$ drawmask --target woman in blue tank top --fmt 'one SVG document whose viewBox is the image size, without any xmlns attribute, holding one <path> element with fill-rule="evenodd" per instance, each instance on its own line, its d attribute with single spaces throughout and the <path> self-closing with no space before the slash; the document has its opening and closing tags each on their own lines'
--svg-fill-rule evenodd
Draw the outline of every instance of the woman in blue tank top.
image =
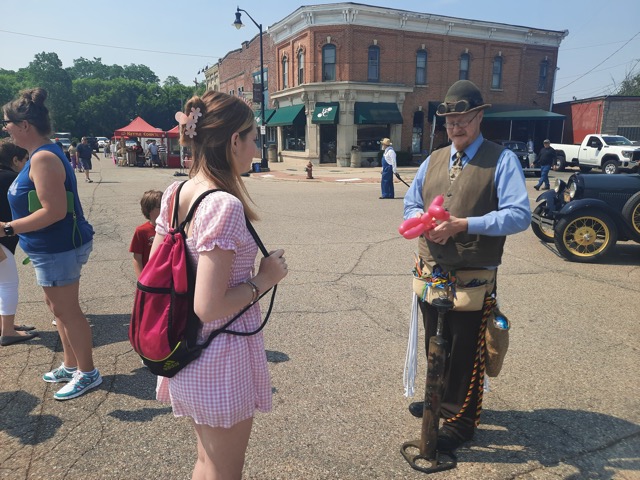
<svg viewBox="0 0 640 480">
<path fill-rule="evenodd" d="M 0 237 L 18 235 L 21 248 L 28 254 L 34 267 L 38 284 L 43 287 L 46 302 L 55 317 L 63 348 L 63 364 L 43 376 L 44 381 L 54 383 L 69 382 L 54 394 L 54 399 L 63 400 L 74 398 L 99 385 L 103 381 L 93 363 L 91 329 L 79 305 L 79 283 L 81 268 L 87 261 L 92 248 L 93 229 L 84 217 L 78 194 L 75 173 L 61 149 L 50 141 L 51 125 L 48 110 L 44 103 L 48 93 L 40 87 L 20 92 L 19 98 L 3 106 L 3 129 L 10 134 L 12 141 L 29 152 L 30 158 L 9 189 L 8 197 L 13 220 L 0 225 Z"/>
</svg>

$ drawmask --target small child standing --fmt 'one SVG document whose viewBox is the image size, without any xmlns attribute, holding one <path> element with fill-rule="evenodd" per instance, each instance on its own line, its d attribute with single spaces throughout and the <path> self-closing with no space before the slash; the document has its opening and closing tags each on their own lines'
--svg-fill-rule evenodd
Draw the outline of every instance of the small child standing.
<svg viewBox="0 0 640 480">
<path fill-rule="evenodd" d="M 163 192 L 155 190 L 149 190 L 144 193 L 140 202 L 142 214 L 148 221 L 136 228 L 129 250 L 134 254 L 133 262 L 136 279 L 140 276 L 143 268 L 149 260 L 150 251 L 155 237 L 155 232 L 156 220 L 160 212 L 161 201 Z"/>
</svg>

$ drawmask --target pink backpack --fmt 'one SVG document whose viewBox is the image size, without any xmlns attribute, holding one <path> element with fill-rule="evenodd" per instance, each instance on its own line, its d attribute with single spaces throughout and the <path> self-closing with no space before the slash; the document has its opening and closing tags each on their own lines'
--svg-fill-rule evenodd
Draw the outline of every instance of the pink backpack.
<svg viewBox="0 0 640 480">
<path fill-rule="evenodd" d="M 163 242 L 145 265 L 138 281 L 129 331 L 130 343 L 152 373 L 171 378 L 188 364 L 199 357 L 203 349 L 207 347 L 215 337 L 222 333 L 245 336 L 256 334 L 264 328 L 271 312 L 277 287 L 274 287 L 268 311 L 260 327 L 252 332 L 239 332 L 226 329 L 251 306 L 246 307 L 219 329 L 212 332 L 204 343 L 196 344 L 197 337 L 202 324 L 193 309 L 196 272 L 188 258 L 186 246 L 186 229 L 201 201 L 208 195 L 219 190 L 206 191 L 195 200 L 184 221 L 178 224 L 179 194 L 184 182 L 178 186 L 172 201 L 173 211 L 171 227 Z M 264 256 L 268 256 L 268 252 L 247 218 L 247 226 Z"/>
</svg>

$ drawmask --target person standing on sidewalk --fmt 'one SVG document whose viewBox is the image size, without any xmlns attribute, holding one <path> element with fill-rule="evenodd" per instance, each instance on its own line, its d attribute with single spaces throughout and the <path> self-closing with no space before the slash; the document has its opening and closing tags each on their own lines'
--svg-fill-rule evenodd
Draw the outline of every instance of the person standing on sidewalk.
<svg viewBox="0 0 640 480">
<path fill-rule="evenodd" d="M 76 148 L 76 152 L 77 162 L 81 166 L 84 171 L 85 175 L 85 181 L 88 183 L 94 183 L 90 178 L 90 172 L 92 168 L 91 160 L 92 154 L 99 162 L 100 159 L 91 146 L 88 142 L 87 137 L 82 137 L 81 142 Z"/>
<path fill-rule="evenodd" d="M 425 282 L 453 282 L 458 270 L 474 278 L 493 278 L 493 284 L 486 280 L 474 302 L 462 305 L 461 286 L 456 285 L 457 296 L 453 296 L 454 309 L 446 313 L 443 336 L 451 348 L 446 360 L 441 410 L 444 423 L 438 435 L 437 447 L 440 452 L 451 452 L 473 437 L 480 418 L 483 375 L 483 367 L 474 375 L 476 358 L 482 358 L 484 343 L 480 337 L 487 287 L 495 293 L 495 279 L 502 256 L 506 236 L 526 230 L 530 224 L 531 216 L 524 175 L 518 159 L 512 151 L 484 139 L 480 131 L 484 110 L 492 105 L 485 104 L 478 86 L 466 79 L 454 83 L 437 109 L 437 115 L 444 117 L 446 131 L 453 145 L 434 151 L 420 166 L 404 200 L 404 219 L 420 216 L 437 195 L 444 194 L 444 206 L 450 213 L 450 219 L 440 223 L 419 238 L 420 268 Z M 418 302 L 424 321 L 426 350 L 431 336 L 436 334 L 437 310 L 425 299 Z M 408 407 L 412 415 L 422 418 L 424 402 L 414 402 Z"/>
<path fill-rule="evenodd" d="M 555 165 L 557 158 L 556 150 L 550 146 L 550 140 L 546 138 L 543 142 L 543 147 L 540 151 L 537 160 L 537 164 L 540 165 L 541 171 L 540 178 L 537 185 L 533 186 L 535 190 L 540 190 L 541 185 L 545 185 L 541 190 L 549 190 L 550 188 L 549 173 L 553 165 Z"/>
<path fill-rule="evenodd" d="M 383 138 L 381 141 L 381 146 L 384 151 L 382 158 L 381 187 L 382 194 L 380 199 L 394 199 L 394 189 L 393 180 L 394 176 L 397 172 L 396 158 L 396 154 L 392 146 L 392 143 L 389 138 Z"/>
<path fill-rule="evenodd" d="M 77 190 L 77 181 L 71 165 L 60 148 L 49 140 L 51 124 L 48 110 L 44 103 L 48 93 L 40 87 L 20 92 L 19 97 L 3 106 L 4 130 L 9 133 L 12 142 L 28 151 L 30 158 L 9 188 L 8 198 L 13 218 L 10 222 L 0 222 L 0 238 L 18 235 L 20 246 L 30 259 L 35 271 L 37 283 L 43 288 L 46 304 L 54 315 L 63 348 L 63 364 L 42 376 L 44 381 L 54 383 L 69 382 L 54 394 L 55 400 L 66 400 L 77 397 L 102 384 L 102 378 L 93 363 L 91 329 L 79 303 L 79 283 L 82 266 L 87 263 L 92 248 L 94 231 L 84 216 Z"/>
</svg>

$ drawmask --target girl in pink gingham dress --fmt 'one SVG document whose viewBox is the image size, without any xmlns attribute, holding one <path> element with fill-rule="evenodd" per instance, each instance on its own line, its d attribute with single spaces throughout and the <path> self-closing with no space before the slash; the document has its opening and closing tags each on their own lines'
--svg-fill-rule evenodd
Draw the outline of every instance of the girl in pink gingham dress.
<svg viewBox="0 0 640 480">
<path fill-rule="evenodd" d="M 266 292 L 282 280 L 288 273 L 283 249 L 276 249 L 261 260 L 256 274 L 254 268 L 258 247 L 246 225 L 245 218 L 256 220 L 241 174 L 250 170 L 253 158 L 260 155 L 255 142 L 258 132 L 253 112 L 246 103 L 237 97 L 210 90 L 189 100 L 184 111 L 175 115 L 180 126 L 181 144 L 190 148 L 192 163 L 188 179 L 182 186 L 176 203 L 179 223 L 184 220 L 191 204 L 201 195 L 211 189 L 219 189 L 203 198 L 186 230 L 188 258 L 196 268 L 193 309 L 203 325 L 197 342 L 203 343 L 212 331 L 221 327 L 236 314 L 248 306 L 248 310 L 231 324 L 229 329 L 241 332 L 251 332 L 259 327 L 262 320 L 258 300 L 261 292 Z M 171 403 L 174 415 L 190 417 L 197 439 L 197 457 L 192 476 L 192 480 L 203 480 L 212 478 L 241 479 L 255 411 L 268 412 L 271 408 L 271 389 L 262 332 L 247 337 L 221 333 L 202 352 L 200 356 L 171 378 L 158 377 L 157 400 Z M 170 225 L 171 205 L 178 186 L 177 182 L 169 186 L 163 195 L 151 256 L 165 239 Z"/>
<path fill-rule="evenodd" d="M 192 417 L 197 424 L 228 428 L 242 420 L 253 416 L 256 409 L 262 412 L 271 411 L 271 387 L 265 352 L 262 332 L 248 337 L 223 334 L 215 338 L 198 359 L 189 364 L 173 378 L 158 377 L 157 399 L 163 402 L 171 402 L 174 415 Z M 192 264 L 197 265 L 199 253 L 217 248 L 236 252 L 228 287 L 241 284 L 253 276 L 253 268 L 258 248 L 246 226 L 242 205 L 238 199 L 225 192 L 215 192 L 205 197 L 195 212 L 191 234 L 186 243 Z M 261 322 L 260 307 L 257 303 L 231 325 L 231 329 L 244 332 L 256 330 Z M 167 235 L 170 222 L 170 199 L 180 182 L 175 182 L 166 191 L 163 197 L 160 215 L 157 220 L 156 232 L 161 235 Z M 222 327 L 233 315 L 215 321 L 206 323 L 199 334 L 198 343 L 203 343 L 213 329 Z"/>
</svg>

